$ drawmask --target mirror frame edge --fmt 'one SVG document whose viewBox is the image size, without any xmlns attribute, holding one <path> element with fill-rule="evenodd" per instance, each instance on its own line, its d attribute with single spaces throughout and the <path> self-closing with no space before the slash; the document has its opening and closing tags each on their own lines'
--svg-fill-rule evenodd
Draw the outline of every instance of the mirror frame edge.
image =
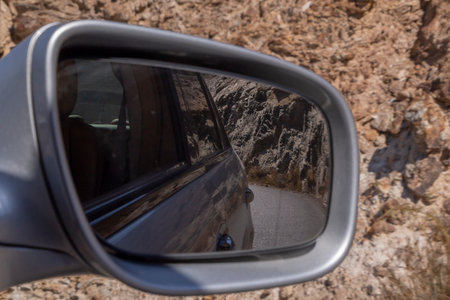
<svg viewBox="0 0 450 300">
<path fill-rule="evenodd" d="M 356 130 L 350 109 L 339 92 L 319 76 L 301 67 L 250 50 L 213 41 L 160 30 L 104 21 L 76 21 L 68 23 L 49 26 L 41 33 L 32 52 L 31 83 L 35 120 L 42 162 L 54 197 L 54 202 L 69 238 L 78 252 L 94 269 L 103 274 L 115 277 L 127 284 L 145 291 L 171 295 L 192 295 L 242 291 L 285 285 L 307 281 L 323 275 L 335 268 L 344 258 L 350 247 L 356 222 L 359 176 L 359 155 Z M 309 253 L 297 255 L 280 253 L 277 257 L 269 260 L 263 257 L 251 261 L 237 262 L 218 261 L 206 264 L 187 262 L 163 264 L 146 264 L 123 260 L 107 254 L 93 233 L 77 198 L 62 146 L 56 104 L 56 66 L 59 54 L 63 47 L 98 45 L 109 48 L 119 47 L 118 51 L 147 51 L 176 59 L 191 60 L 193 66 L 206 56 L 213 61 L 205 61 L 208 67 L 275 84 L 309 99 L 321 109 L 329 123 L 332 153 L 332 181 L 328 220 L 322 235 L 317 238 L 315 247 Z M 343 173 L 347 176 L 335 176 Z M 213 63 L 219 61 L 220 66 Z"/>
</svg>

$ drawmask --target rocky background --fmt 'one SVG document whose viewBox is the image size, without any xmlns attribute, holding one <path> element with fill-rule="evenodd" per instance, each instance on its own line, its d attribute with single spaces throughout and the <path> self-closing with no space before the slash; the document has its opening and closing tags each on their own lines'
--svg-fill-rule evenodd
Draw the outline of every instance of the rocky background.
<svg viewBox="0 0 450 300">
<path fill-rule="evenodd" d="M 221 0 L 192 1 L 180 0 L 157 1 L 93 0 L 0 0 L 0 55 L 6 55 L 14 45 L 41 26 L 49 22 L 88 18 L 105 19 L 167 29 L 231 43 L 279 57 L 310 69 L 328 80 L 343 93 L 353 112 L 358 128 L 361 165 L 359 214 L 354 244 L 346 260 L 333 272 L 313 282 L 276 289 L 236 294 L 188 298 L 221 299 L 253 298 L 282 299 L 310 298 L 335 299 L 355 298 L 406 299 L 417 298 L 446 299 L 450 297 L 449 277 L 450 273 L 450 169 L 450 65 L 448 52 L 450 17 L 450 2 L 446 0 L 334 0 L 309 1 L 305 0 L 229 1 Z M 51 279 L 14 287 L 0 294 L 0 298 L 71 298 L 78 299 L 97 298 L 133 298 L 166 299 L 133 290 L 114 280 L 86 275 Z"/>
<path fill-rule="evenodd" d="M 285 92 L 266 85 L 246 80 L 205 74 L 204 78 L 221 115 L 226 132 L 234 149 L 241 159 L 246 169 L 250 181 L 308 194 L 319 200 L 325 210 L 328 206 L 328 194 L 330 187 L 330 150 L 328 126 L 321 112 L 309 102 L 297 95 Z"/>
</svg>

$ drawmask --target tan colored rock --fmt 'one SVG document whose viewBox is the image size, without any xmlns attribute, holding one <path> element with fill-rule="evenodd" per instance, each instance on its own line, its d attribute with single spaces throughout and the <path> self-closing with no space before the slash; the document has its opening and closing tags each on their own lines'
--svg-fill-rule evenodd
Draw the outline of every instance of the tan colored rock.
<svg viewBox="0 0 450 300">
<path fill-rule="evenodd" d="M 11 1 L 12 5 L 15 9 L 17 14 L 19 14 L 31 11 L 35 11 L 43 9 L 42 1 L 40 0 L 17 0 L 15 1 Z"/>
<path fill-rule="evenodd" d="M 404 177 L 408 188 L 414 192 L 414 194 L 420 198 L 425 197 L 428 188 L 432 186 L 435 181 L 439 176 L 443 170 L 442 164 L 434 157 L 428 157 L 422 160 L 421 160 L 414 164 L 407 164 L 405 170 Z"/>
<path fill-rule="evenodd" d="M 414 58 L 421 61 L 426 60 L 430 64 L 441 58 L 447 54 L 446 44 L 449 40 L 448 31 L 450 24 L 450 9 L 446 1 L 432 0 L 421 1 L 421 5 L 424 12 L 422 19 L 423 26 L 419 32 L 418 38 L 415 43 L 412 49 L 412 54 Z"/>
<path fill-rule="evenodd" d="M 387 132 L 390 128 L 392 124 L 393 118 L 393 112 L 392 108 L 388 105 L 384 105 L 379 107 L 377 112 L 373 115 L 373 119 L 371 123 L 371 126 L 375 129 L 381 132 Z"/>
<path fill-rule="evenodd" d="M 428 1 L 421 1 L 422 8 L 425 12 L 422 18 L 423 25 L 418 34 L 418 38 L 411 50 L 411 54 L 418 62 L 422 61 L 426 61 L 428 65 L 440 65 L 442 71 L 433 78 L 433 89 L 437 90 L 437 100 L 447 106 L 450 106 L 450 72 L 450 61 L 448 55 L 450 17 L 450 8 L 447 1 L 432 0 Z"/>
<path fill-rule="evenodd" d="M 16 17 L 13 28 L 13 32 L 12 37 L 15 43 L 18 43 L 33 33 L 39 28 L 45 25 L 53 22 L 66 21 L 72 19 L 63 13 L 55 11 L 39 11 L 35 12 L 26 12 Z"/>
<path fill-rule="evenodd" d="M 377 140 L 378 136 L 378 134 L 376 130 L 370 129 L 366 131 L 365 131 L 364 135 L 366 138 L 368 140 L 373 142 L 373 141 Z"/>
<path fill-rule="evenodd" d="M 450 138 L 445 134 L 449 127 L 449 120 L 445 113 L 440 106 L 427 95 L 422 95 L 426 98 L 421 101 L 416 101 L 410 105 L 405 114 L 405 119 L 413 125 L 416 143 L 418 144 L 427 151 L 431 151 L 441 149 L 446 145 L 450 144 Z"/>
<path fill-rule="evenodd" d="M 438 206 L 440 205 L 444 206 L 444 202 L 449 199 L 450 191 L 450 171 L 448 168 L 443 172 L 441 173 L 439 177 L 428 190 L 428 193 L 433 203 L 435 203 L 437 207 Z"/>
<path fill-rule="evenodd" d="M 443 207 L 444 210 L 446 214 L 450 215 L 450 199 L 446 199 L 448 200 L 445 200 Z"/>
<path fill-rule="evenodd" d="M 385 277 L 389 275 L 389 272 L 385 267 L 381 266 L 376 266 L 373 271 L 374 271 L 375 276 L 380 277 Z"/>
<path fill-rule="evenodd" d="M 0 58 L 4 55 L 6 55 L 12 45 L 11 39 L 10 36 L 10 30 L 12 26 L 12 17 L 11 12 L 7 4 L 2 0 L 0 0 Z"/>
<path fill-rule="evenodd" d="M 56 1 L 52 0 L 43 0 L 42 2 L 46 10 L 49 10 L 59 12 L 65 15 L 66 15 L 65 19 L 71 19 L 69 20 L 77 19 L 80 15 L 80 9 L 77 3 L 73 3 L 75 2 L 71 0 L 60 0 Z"/>
<path fill-rule="evenodd" d="M 386 220 L 376 220 L 370 229 L 369 232 L 370 234 L 374 234 L 376 235 L 384 233 L 391 233 L 395 231 L 395 227 L 391 224 L 386 222 Z"/>
<path fill-rule="evenodd" d="M 400 205 L 398 201 L 394 199 L 391 199 L 385 203 L 382 208 L 383 211 L 386 212 L 391 210 L 396 210 L 400 209 Z"/>
<path fill-rule="evenodd" d="M 391 182 L 389 178 L 388 177 L 384 177 L 380 179 L 378 179 L 376 185 L 378 190 L 382 193 L 387 195 L 389 193 L 391 186 Z"/>
</svg>

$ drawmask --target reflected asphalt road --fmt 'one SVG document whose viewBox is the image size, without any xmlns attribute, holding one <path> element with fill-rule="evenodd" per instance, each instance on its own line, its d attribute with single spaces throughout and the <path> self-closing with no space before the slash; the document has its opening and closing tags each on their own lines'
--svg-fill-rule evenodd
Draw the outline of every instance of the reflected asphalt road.
<svg viewBox="0 0 450 300">
<path fill-rule="evenodd" d="M 265 249 L 296 244 L 310 239 L 320 232 L 326 220 L 325 212 L 318 200 L 304 194 L 256 185 L 248 185 L 254 194 L 254 200 L 250 203 L 252 216 L 255 232 L 253 245 L 254 249 Z"/>
</svg>

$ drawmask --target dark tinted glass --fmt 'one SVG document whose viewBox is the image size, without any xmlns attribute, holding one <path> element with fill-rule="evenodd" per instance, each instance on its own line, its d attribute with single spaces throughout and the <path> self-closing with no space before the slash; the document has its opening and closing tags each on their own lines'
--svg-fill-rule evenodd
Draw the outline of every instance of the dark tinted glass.
<svg viewBox="0 0 450 300">
<path fill-rule="evenodd" d="M 220 141 L 213 115 L 207 101 L 208 93 L 209 93 L 200 76 L 198 73 L 182 71 L 173 71 L 176 89 L 180 102 L 183 117 L 183 121 L 187 137 L 188 148 L 192 163 L 195 163 L 208 156 L 214 153 L 220 149 Z"/>
<path fill-rule="evenodd" d="M 79 115 L 87 124 L 105 124 L 103 125 L 117 124 L 119 117 L 121 104 L 123 99 L 123 87 L 121 82 L 114 75 L 111 64 L 93 61 L 82 61 L 77 61 L 78 85 L 77 98 L 73 112 L 71 114 L 72 116 Z"/>
<path fill-rule="evenodd" d="M 123 185 L 139 177 L 156 173 L 183 163 L 184 158 L 179 131 L 175 126 L 176 119 L 174 105 L 177 96 L 173 88 L 171 72 L 166 69 L 130 64 L 91 60 L 67 60 L 59 63 L 58 82 L 58 99 L 62 131 L 68 160 L 81 201 L 86 201 Z"/>
</svg>

